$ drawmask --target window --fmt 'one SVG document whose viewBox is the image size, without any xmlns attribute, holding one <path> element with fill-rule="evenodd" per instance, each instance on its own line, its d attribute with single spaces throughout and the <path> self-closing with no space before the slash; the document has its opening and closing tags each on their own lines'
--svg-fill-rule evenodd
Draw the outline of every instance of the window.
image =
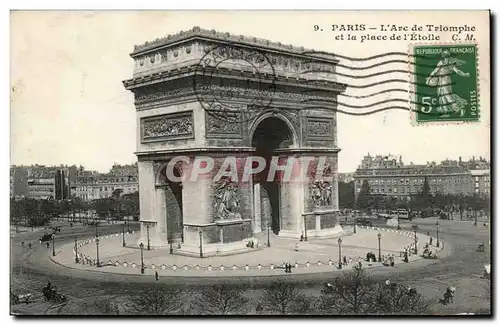
<svg viewBox="0 0 500 325">
<path fill-rule="evenodd" d="M 395 189 L 394 187 L 394 193 L 397 193 L 398 192 L 396 187 Z"/>
</svg>

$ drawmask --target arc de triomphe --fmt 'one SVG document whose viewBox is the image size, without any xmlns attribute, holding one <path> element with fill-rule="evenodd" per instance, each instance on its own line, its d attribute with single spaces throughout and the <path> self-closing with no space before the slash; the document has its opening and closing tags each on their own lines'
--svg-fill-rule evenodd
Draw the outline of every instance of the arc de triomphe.
<svg viewBox="0 0 500 325">
<path fill-rule="evenodd" d="M 247 240 L 257 234 L 269 230 L 280 236 L 298 238 L 302 236 L 315 237 L 330 236 L 343 231 L 338 222 L 338 181 L 337 170 L 336 105 L 337 95 L 345 90 L 345 85 L 336 82 L 334 74 L 337 62 L 333 56 L 297 47 L 255 38 L 196 28 L 137 46 L 131 54 L 134 61 L 133 78 L 122 82 L 126 88 L 134 93 L 137 116 L 137 150 L 139 177 L 141 234 L 139 242 L 155 247 L 168 246 L 172 241 L 175 253 L 206 256 L 247 251 Z M 286 182 L 278 168 L 292 160 L 299 171 L 324 170 L 323 179 L 319 181 L 311 178 L 298 182 Z M 243 170 L 254 163 L 249 157 L 263 157 L 266 163 L 265 169 L 245 179 Z M 229 166 L 237 169 L 238 177 L 215 177 L 218 172 Z M 271 168 L 278 169 L 274 176 L 268 176 Z"/>
</svg>

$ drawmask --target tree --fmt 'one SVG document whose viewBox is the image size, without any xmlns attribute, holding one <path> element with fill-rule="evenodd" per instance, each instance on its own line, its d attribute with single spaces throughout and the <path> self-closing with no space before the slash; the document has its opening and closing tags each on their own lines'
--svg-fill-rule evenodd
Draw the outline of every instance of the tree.
<svg viewBox="0 0 500 325">
<path fill-rule="evenodd" d="M 388 315 L 420 315 L 429 313 L 431 305 L 436 301 L 423 299 L 423 296 L 415 291 L 410 291 L 406 286 L 394 283 L 384 284 L 378 284 L 378 287 L 373 297 L 373 301 L 371 304 L 373 313 Z"/>
<path fill-rule="evenodd" d="M 143 291 L 131 299 L 131 303 L 128 309 L 134 314 L 147 315 L 165 315 L 182 313 L 183 309 L 183 304 L 180 290 L 170 287 L 154 287 Z"/>
<path fill-rule="evenodd" d="M 309 309 L 311 305 L 310 303 L 311 299 L 298 290 L 295 285 L 280 279 L 270 285 L 263 293 L 261 297 L 260 302 L 264 311 L 271 314 L 279 314 L 283 315 L 294 314 L 307 314 L 311 311 Z"/>
<path fill-rule="evenodd" d="M 356 266 L 352 271 L 344 274 L 332 280 L 330 289 L 324 289 L 320 298 L 320 309 L 323 313 L 328 314 L 358 315 L 369 313 L 372 308 L 373 303 L 372 294 L 375 288 L 375 281 L 368 275 L 367 275 L 362 267 Z"/>
<path fill-rule="evenodd" d="M 122 314 L 120 311 L 119 304 L 115 301 L 113 301 L 109 299 L 100 299 L 92 303 L 87 305 L 86 308 L 87 313 L 93 315 L 118 315 Z"/>
<path fill-rule="evenodd" d="M 248 299 L 243 294 L 243 290 L 230 287 L 227 283 L 219 283 L 221 284 L 216 284 L 210 287 L 203 288 L 197 298 L 196 303 L 192 306 L 194 310 L 198 310 L 199 314 L 219 315 L 242 314 L 247 310 Z"/>
<path fill-rule="evenodd" d="M 339 198 L 339 204 L 340 208 L 345 209 L 352 209 L 354 208 L 355 198 L 355 192 L 354 194 L 355 189 L 354 182 L 352 181 L 347 183 L 343 182 L 339 182 L 338 184 Z"/>
<path fill-rule="evenodd" d="M 126 194 L 120 197 L 120 210 L 121 208 L 122 215 L 129 216 L 138 216 L 140 212 L 139 201 L 139 192 L 136 192 L 132 193 Z"/>
<path fill-rule="evenodd" d="M 370 209 L 373 205 L 373 198 L 369 184 L 367 180 L 363 180 L 362 186 L 357 198 L 356 203 L 356 207 L 362 210 Z"/>
<path fill-rule="evenodd" d="M 431 300 L 427 300 L 414 289 L 410 290 L 406 286 L 393 283 L 379 283 L 370 276 L 360 267 L 356 266 L 352 271 L 337 278 L 331 281 L 331 285 L 322 290 L 320 301 L 320 310 L 326 314 L 357 315 L 377 314 L 390 315 L 419 315 L 429 313 L 430 306 L 436 301 Z"/>
</svg>

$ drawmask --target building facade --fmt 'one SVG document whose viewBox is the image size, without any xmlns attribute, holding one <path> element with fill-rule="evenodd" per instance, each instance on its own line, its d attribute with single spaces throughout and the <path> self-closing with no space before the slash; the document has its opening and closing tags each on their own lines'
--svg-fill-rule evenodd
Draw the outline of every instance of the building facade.
<svg viewBox="0 0 500 325">
<path fill-rule="evenodd" d="M 28 198 L 40 200 L 45 199 L 53 199 L 57 200 L 70 199 L 70 185 L 69 172 L 68 168 L 39 166 L 33 166 L 28 168 L 27 185 Z"/>
<path fill-rule="evenodd" d="M 137 151 L 139 172 L 141 237 L 138 243 L 150 242 L 154 246 L 166 246 L 172 238 L 181 238 L 181 253 L 199 255 L 246 250 L 245 241 L 256 233 L 271 229 L 277 235 L 298 238 L 305 230 L 311 237 L 341 232 L 338 222 L 337 163 L 336 118 L 336 95 L 345 90 L 345 85 L 337 83 L 333 74 L 338 60 L 328 55 L 316 55 L 310 50 L 260 39 L 196 28 L 137 46 L 131 55 L 134 62 L 133 78 L 123 82 L 126 89 L 134 92 L 137 115 Z M 216 178 L 217 168 L 204 173 L 202 177 L 185 179 L 198 167 L 191 163 L 200 155 L 210 158 L 215 167 L 220 167 L 228 156 L 233 157 L 239 176 L 249 158 L 257 155 L 269 161 L 270 157 L 302 159 L 305 155 L 317 159 L 326 156 L 327 176 L 322 183 L 310 182 L 287 184 L 275 178 L 267 182 L 262 173 L 244 181 L 231 177 Z M 175 178 L 167 177 L 169 164 L 180 156 L 185 157 L 173 166 Z"/>
<path fill-rule="evenodd" d="M 11 166 L 10 171 L 10 197 L 13 198 L 19 199 L 23 198 L 28 197 L 28 185 L 27 187 L 28 179 L 28 170 L 23 166 Z"/>
<path fill-rule="evenodd" d="M 422 191 L 425 179 L 427 178 L 431 194 L 439 193 L 442 194 L 468 195 L 473 193 L 473 185 L 471 172 L 467 168 L 466 164 L 455 161 L 444 161 L 439 164 L 432 162 L 424 165 L 404 164 L 401 157 L 391 156 L 392 155 L 382 156 L 383 155 L 371 156 L 369 155 L 364 157 L 360 165 L 354 174 L 355 186 L 355 193 L 356 197 L 360 193 L 364 180 L 368 181 L 372 194 L 378 194 L 401 197 L 409 197 Z"/>
<path fill-rule="evenodd" d="M 139 191 L 137 164 L 127 165 L 115 165 L 111 169 L 109 173 L 100 173 L 93 171 L 87 171 L 82 168 L 78 171 L 75 182 L 72 185 L 72 191 L 74 196 L 86 201 L 90 201 L 98 199 L 108 198 L 114 195 L 121 195 L 133 193 Z"/>
<path fill-rule="evenodd" d="M 474 170 L 470 170 L 472 176 L 473 182 L 473 193 L 482 196 L 490 196 L 490 170 L 488 169 L 472 169 Z"/>
</svg>

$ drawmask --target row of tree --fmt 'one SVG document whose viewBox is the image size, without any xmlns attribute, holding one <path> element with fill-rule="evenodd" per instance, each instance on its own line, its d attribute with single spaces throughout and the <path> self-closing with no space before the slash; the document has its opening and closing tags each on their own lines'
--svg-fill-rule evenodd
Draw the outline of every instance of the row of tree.
<svg viewBox="0 0 500 325">
<path fill-rule="evenodd" d="M 278 280 L 270 285 L 259 294 L 241 285 L 236 286 L 226 283 L 219 283 L 211 286 L 189 291 L 158 285 L 129 298 L 125 301 L 111 300 L 99 301 L 86 312 L 94 314 L 165 315 L 180 314 L 189 315 L 238 315 L 251 314 L 274 315 L 416 315 L 429 314 L 431 306 L 438 301 L 426 299 L 415 290 L 410 290 L 404 284 L 389 283 L 377 281 L 369 275 L 360 267 L 355 267 L 353 271 L 347 272 L 331 280 L 331 283 L 322 290 L 313 295 L 306 294 L 295 284 L 282 280 Z"/>
<path fill-rule="evenodd" d="M 480 210 L 489 213 L 490 205 L 490 200 L 486 197 L 475 195 L 431 194 L 429 184 L 426 178 L 420 192 L 412 195 L 392 196 L 372 193 L 369 183 L 364 179 L 362 186 L 356 199 L 353 191 L 355 190 L 354 182 L 345 183 L 339 181 L 339 202 L 340 208 L 347 209 L 358 209 L 364 211 L 373 211 L 403 209 L 407 209 L 411 211 L 422 211 L 426 209 L 438 209 L 448 213 L 458 212 L 462 218 L 465 212 L 472 211 L 475 216 Z"/>
<path fill-rule="evenodd" d="M 29 226 L 34 227 L 47 225 L 51 219 L 67 218 L 67 221 L 80 222 L 89 217 L 91 211 L 95 212 L 100 219 L 108 219 L 127 217 L 131 216 L 136 218 L 139 214 L 139 196 L 138 192 L 123 195 L 119 192 L 115 191 L 112 196 L 113 197 L 94 200 L 90 202 L 85 202 L 76 196 L 70 200 L 38 200 L 27 198 L 19 200 L 11 198 L 10 205 L 10 220 L 12 224 Z"/>
</svg>

